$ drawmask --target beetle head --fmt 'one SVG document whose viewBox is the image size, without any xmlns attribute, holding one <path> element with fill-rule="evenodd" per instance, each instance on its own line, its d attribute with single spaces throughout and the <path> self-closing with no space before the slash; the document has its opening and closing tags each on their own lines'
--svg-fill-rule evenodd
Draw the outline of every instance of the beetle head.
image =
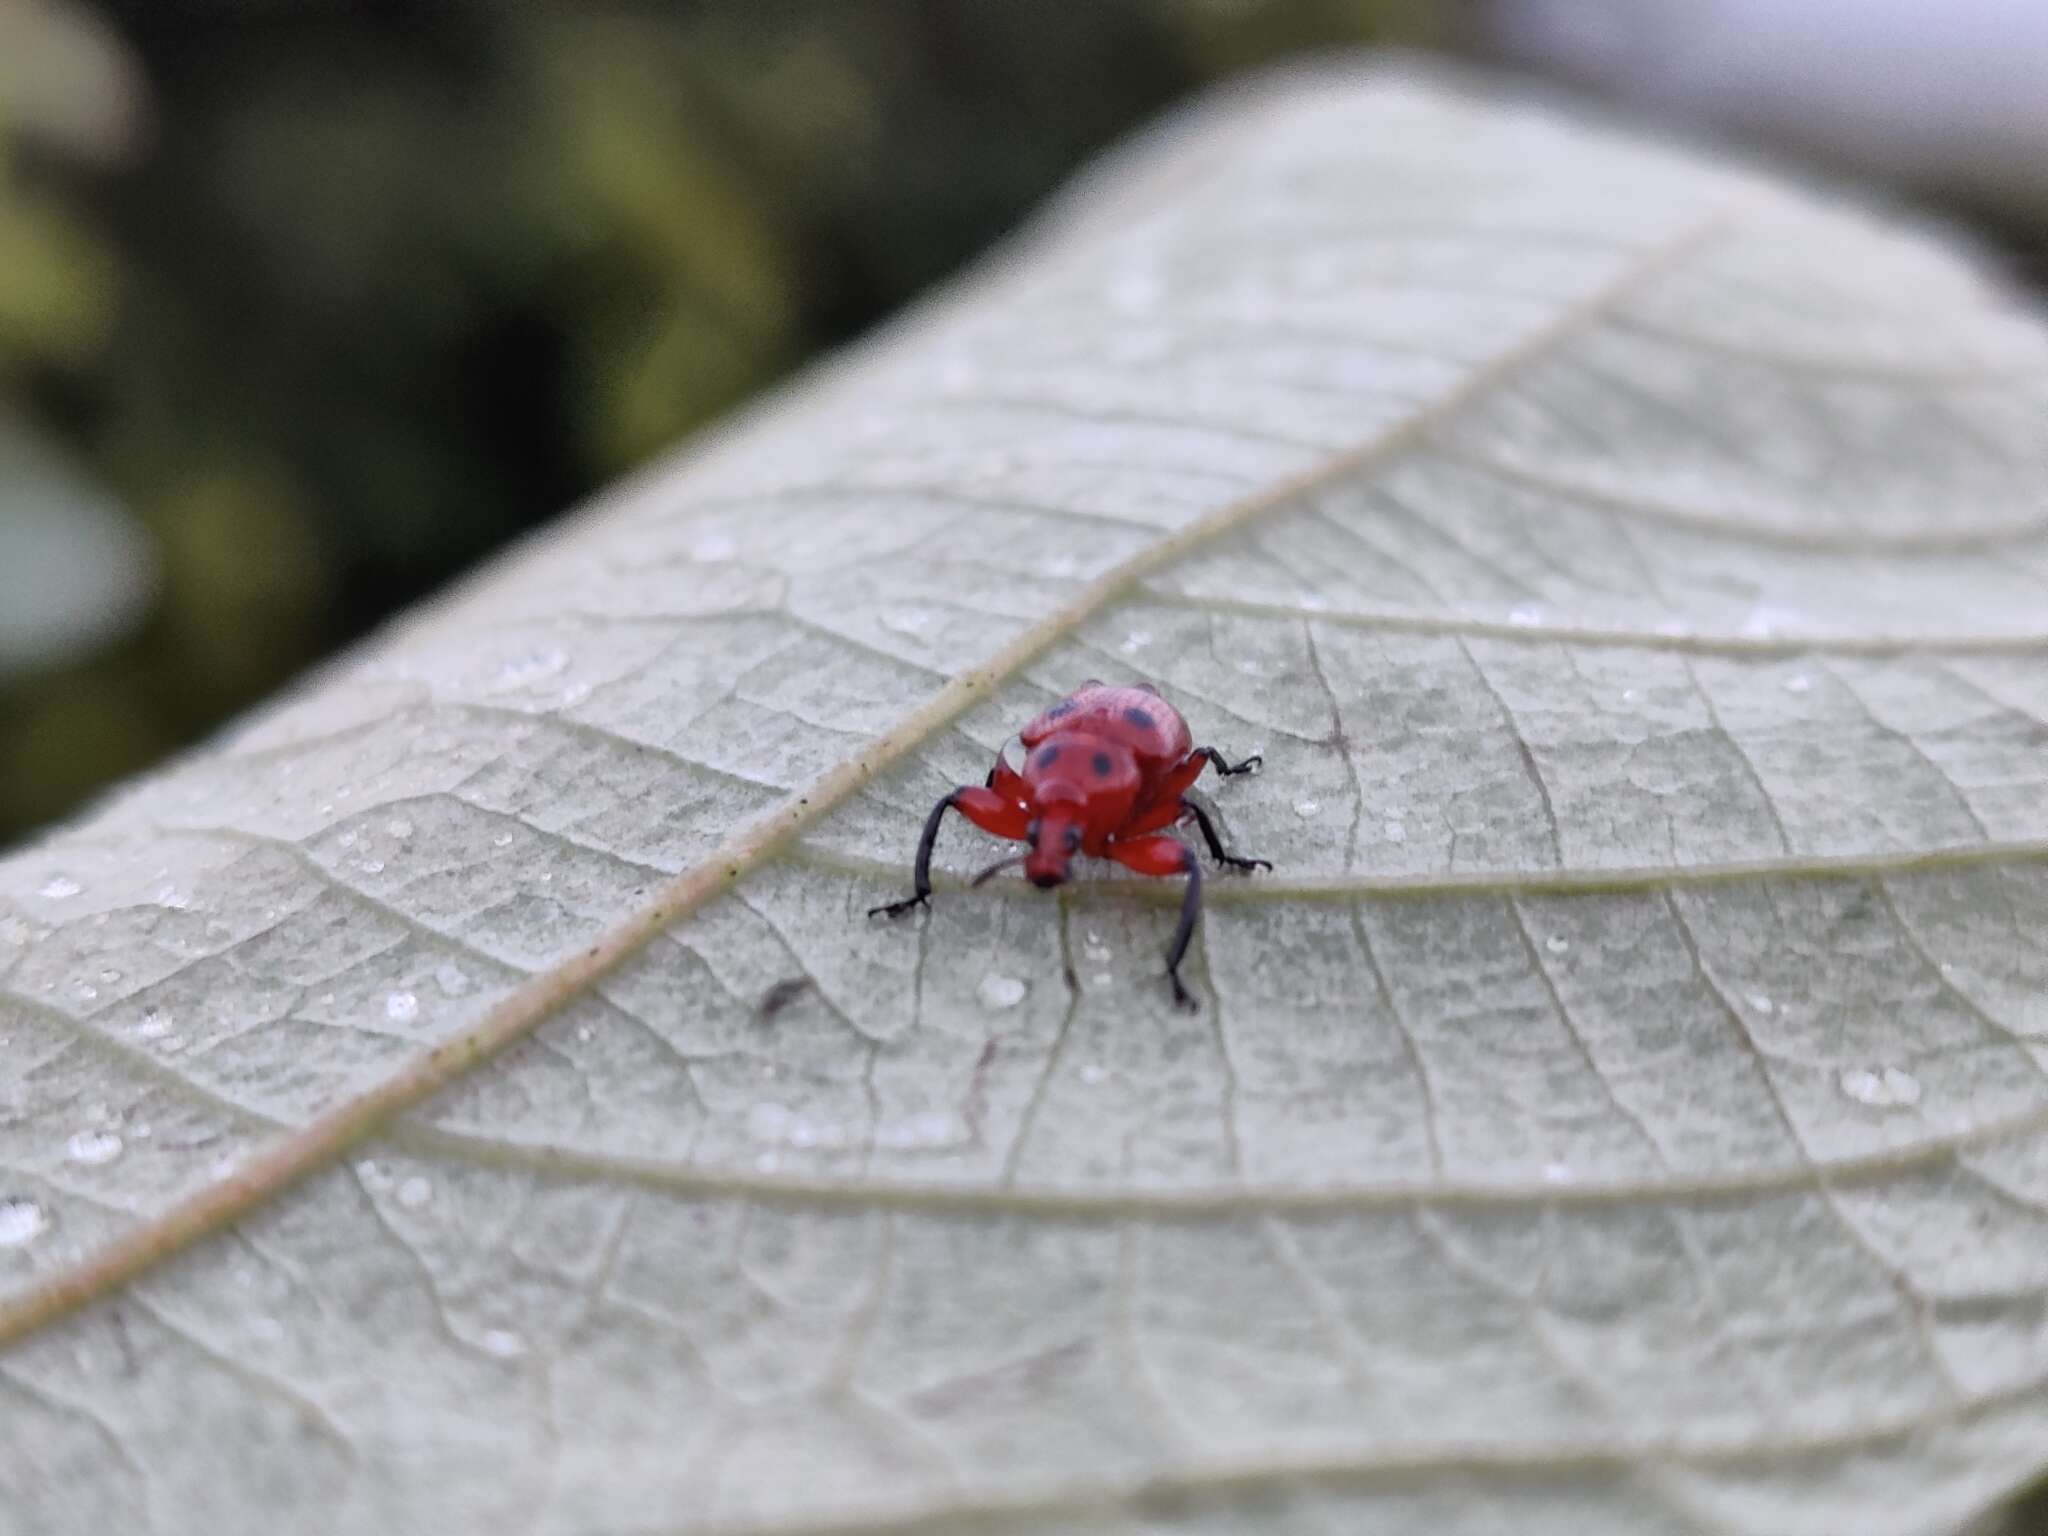
<svg viewBox="0 0 2048 1536">
<path fill-rule="evenodd" d="M 1026 833 L 1032 849 L 1024 858 L 1025 873 L 1034 885 L 1047 889 L 1062 885 L 1069 876 L 1072 857 L 1080 850 L 1083 830 L 1066 808 L 1051 808 L 1031 823 Z"/>
</svg>

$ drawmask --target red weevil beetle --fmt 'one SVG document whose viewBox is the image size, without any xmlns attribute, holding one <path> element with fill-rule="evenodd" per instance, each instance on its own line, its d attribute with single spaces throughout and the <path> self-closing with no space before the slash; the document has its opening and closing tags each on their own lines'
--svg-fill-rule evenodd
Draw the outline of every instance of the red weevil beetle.
<svg viewBox="0 0 2048 1536">
<path fill-rule="evenodd" d="M 925 823 L 916 853 L 913 896 L 870 909 L 869 915 L 899 916 L 930 901 L 930 860 L 943 817 L 950 808 L 997 837 L 1030 843 L 1030 851 L 983 869 L 973 884 L 1020 863 L 1033 884 L 1049 890 L 1066 882 L 1075 853 L 1110 858 L 1143 875 L 1188 877 L 1180 918 L 1166 960 L 1176 1004 L 1191 1009 L 1197 1005 L 1180 980 L 1179 969 L 1201 911 L 1201 868 L 1192 848 L 1163 830 L 1192 818 L 1217 861 L 1237 871 L 1272 867 L 1268 861 L 1228 854 L 1207 811 L 1184 795 L 1209 763 L 1225 776 L 1250 772 L 1262 762 L 1256 755 L 1232 766 L 1215 747 L 1194 748 L 1185 719 L 1149 684 L 1114 688 L 1092 679 L 1028 724 L 1020 735 L 1026 756 L 1021 774 L 999 755 L 983 786 L 958 787 L 935 804 Z"/>
</svg>

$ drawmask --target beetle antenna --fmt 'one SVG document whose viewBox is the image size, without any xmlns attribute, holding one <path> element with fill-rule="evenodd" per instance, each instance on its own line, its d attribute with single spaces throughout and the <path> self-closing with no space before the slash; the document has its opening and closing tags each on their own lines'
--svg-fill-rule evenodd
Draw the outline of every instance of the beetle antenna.
<svg viewBox="0 0 2048 1536">
<path fill-rule="evenodd" d="M 1029 856 L 1029 852 L 1001 860 L 989 866 L 976 875 L 970 883 L 970 887 L 978 887 L 1000 872 L 1021 865 Z"/>
</svg>

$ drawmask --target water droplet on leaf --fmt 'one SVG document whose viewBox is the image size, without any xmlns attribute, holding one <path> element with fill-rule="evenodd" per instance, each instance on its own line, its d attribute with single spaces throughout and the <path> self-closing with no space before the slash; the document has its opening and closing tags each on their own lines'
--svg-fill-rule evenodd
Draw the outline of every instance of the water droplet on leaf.
<svg viewBox="0 0 2048 1536">
<path fill-rule="evenodd" d="M 1027 985 L 1023 980 L 1003 975 L 992 974 L 983 978 L 978 989 L 979 997 L 985 1006 L 994 1010 L 1001 1010 L 1013 1007 L 1022 1001 L 1027 992 Z"/>
<path fill-rule="evenodd" d="M 526 1347 L 523 1339 L 517 1334 L 505 1329 L 490 1329 L 482 1335 L 479 1342 L 486 1353 L 501 1359 L 517 1358 L 525 1353 Z"/>
<path fill-rule="evenodd" d="M 0 1199 L 0 1247 L 13 1247 L 25 1245 L 40 1235 L 48 1227 L 48 1219 L 42 1208 L 35 1201 L 24 1198 Z"/>
<path fill-rule="evenodd" d="M 1849 1068 L 1840 1073 L 1838 1082 L 1842 1092 L 1856 1102 L 1878 1108 L 1909 1107 L 1918 1103 L 1922 1092 L 1921 1083 L 1911 1074 L 1892 1065 L 1876 1068 Z"/>
<path fill-rule="evenodd" d="M 399 1023 L 413 1020 L 418 1014 L 418 1000 L 412 992 L 397 991 L 387 995 L 385 1009 L 388 1018 Z"/>
<path fill-rule="evenodd" d="M 66 1154 L 70 1161 L 90 1166 L 103 1165 L 118 1157 L 124 1148 L 124 1143 L 120 1135 L 108 1130 L 85 1130 L 74 1134 L 67 1143 Z"/>
</svg>

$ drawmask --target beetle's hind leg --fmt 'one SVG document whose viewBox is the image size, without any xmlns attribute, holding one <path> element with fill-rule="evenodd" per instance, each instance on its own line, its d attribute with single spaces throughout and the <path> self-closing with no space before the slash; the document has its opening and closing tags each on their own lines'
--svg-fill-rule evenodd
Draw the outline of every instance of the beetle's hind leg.
<svg viewBox="0 0 2048 1536">
<path fill-rule="evenodd" d="M 1271 871 L 1272 863 L 1261 858 L 1238 856 L 1227 851 L 1211 818 L 1201 804 L 1194 800 L 1184 798 L 1181 802 L 1186 811 L 1192 815 L 1213 857 L 1221 864 L 1229 868 L 1245 871 L 1261 868 Z"/>
</svg>

